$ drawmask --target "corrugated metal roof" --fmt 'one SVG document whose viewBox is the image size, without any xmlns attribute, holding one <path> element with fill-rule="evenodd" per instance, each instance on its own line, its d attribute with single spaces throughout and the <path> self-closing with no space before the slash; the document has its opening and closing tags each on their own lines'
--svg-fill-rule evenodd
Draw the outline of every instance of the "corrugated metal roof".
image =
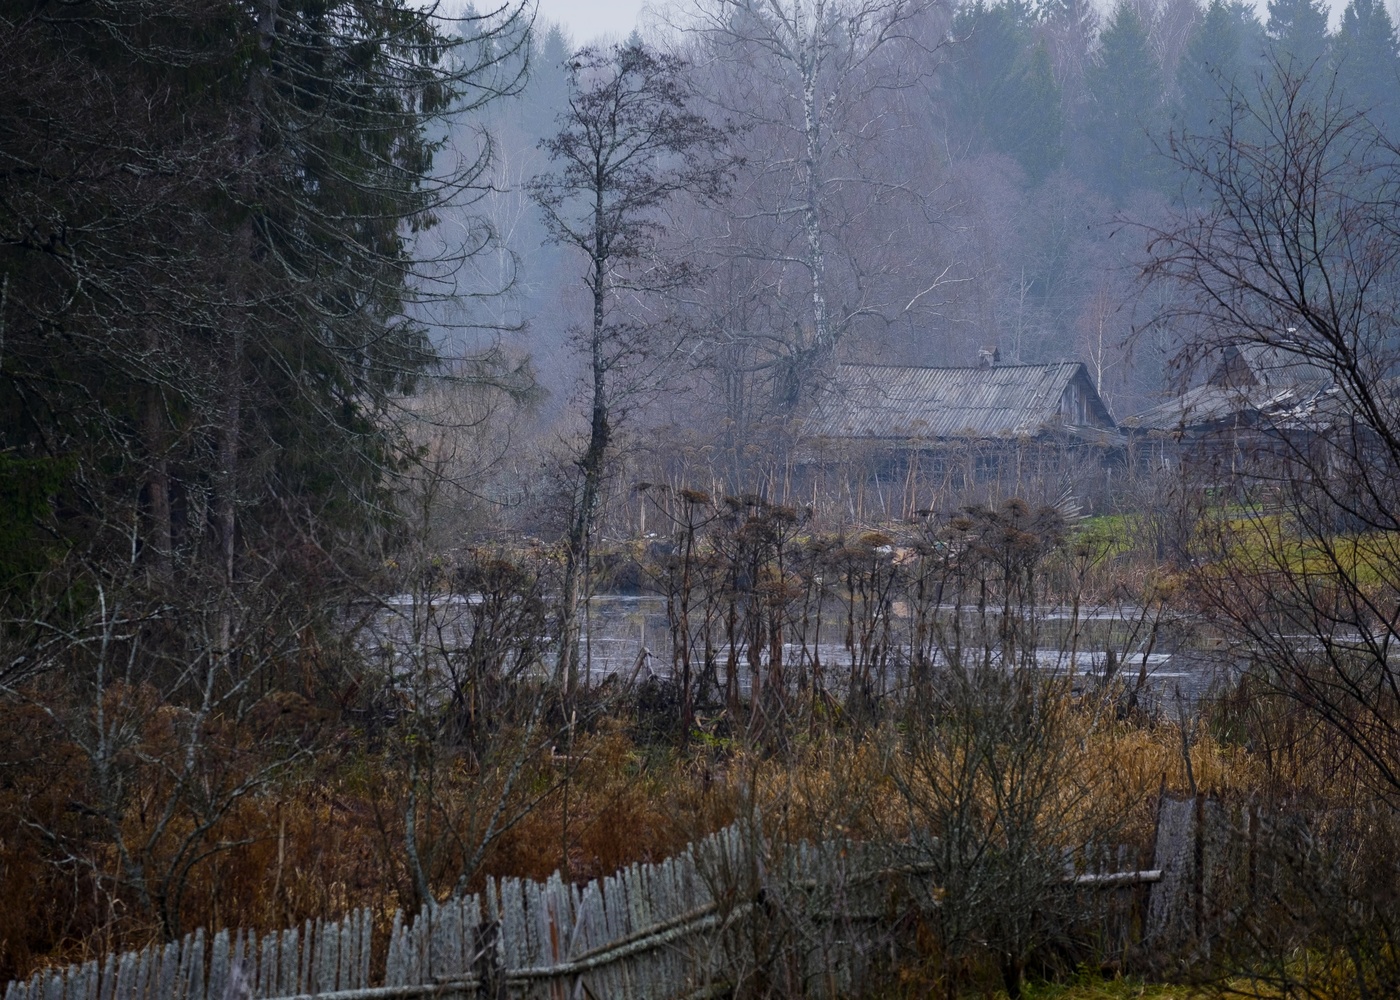
<svg viewBox="0 0 1400 1000">
<path fill-rule="evenodd" d="M 1291 390 L 1259 387 L 1237 388 L 1206 384 L 1189 390 L 1180 396 L 1165 401 L 1139 414 L 1124 419 L 1123 426 L 1136 429 L 1163 431 L 1177 431 L 1187 427 L 1207 425 L 1229 420 L 1238 415 L 1256 414 L 1297 400 Z"/>
<path fill-rule="evenodd" d="M 1113 419 L 1097 396 L 1081 362 L 1065 362 L 1041 365 L 1001 365 L 973 368 L 940 368 L 846 365 L 839 369 L 832 388 L 814 409 L 803 428 L 806 437 L 835 439 L 981 439 L 1031 436 L 1062 427 L 1061 400 L 1068 385 L 1078 377 L 1089 401 L 1090 415 L 1088 426 L 1114 428 Z"/>
</svg>

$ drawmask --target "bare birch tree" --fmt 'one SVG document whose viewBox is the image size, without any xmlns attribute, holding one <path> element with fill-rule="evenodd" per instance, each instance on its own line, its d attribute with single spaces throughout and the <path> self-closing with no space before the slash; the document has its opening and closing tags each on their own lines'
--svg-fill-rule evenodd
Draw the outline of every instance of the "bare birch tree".
<svg viewBox="0 0 1400 1000">
<path fill-rule="evenodd" d="M 863 317 L 891 319 L 917 307 L 950 273 L 907 246 L 899 247 L 916 262 L 894 283 L 881 274 L 892 262 L 887 225 L 917 217 L 925 207 L 908 181 L 878 167 L 884 139 L 899 127 L 900 109 L 892 97 L 915 86 L 933 68 L 935 0 L 697 0 L 688 23 L 716 83 L 712 100 L 750 129 L 752 153 L 727 223 L 728 255 L 767 269 L 750 293 L 783 303 L 747 334 L 759 338 L 765 367 L 779 371 L 773 396 L 781 408 L 791 409 L 801 397 L 815 367 L 826 360 Z"/>
<path fill-rule="evenodd" d="M 569 62 L 570 98 L 558 134 L 541 142 L 558 169 L 535 177 L 530 186 L 554 242 L 576 251 L 584 260 L 583 281 L 590 305 L 588 319 L 577 328 L 577 341 L 587 367 L 584 392 L 588 414 L 588 437 L 576 461 L 578 473 L 565 536 L 558 679 L 569 698 L 578 686 L 578 610 L 581 586 L 610 451 L 628 394 L 635 392 L 650 363 L 666 351 L 665 334 L 638 318 L 637 302 L 693 282 L 696 268 L 682 258 L 663 254 L 661 243 L 665 230 L 660 210 L 681 195 L 713 200 L 723 194 L 733 165 L 726 149 L 728 133 L 696 111 L 684 60 L 629 43 L 607 50 L 583 49 Z"/>
</svg>

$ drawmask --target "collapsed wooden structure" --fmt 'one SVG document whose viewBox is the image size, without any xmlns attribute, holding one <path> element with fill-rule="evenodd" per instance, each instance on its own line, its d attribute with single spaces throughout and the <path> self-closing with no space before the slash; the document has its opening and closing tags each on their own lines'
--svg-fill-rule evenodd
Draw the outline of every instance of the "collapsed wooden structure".
<svg viewBox="0 0 1400 1000">
<path fill-rule="evenodd" d="M 1313 443 L 1336 424 L 1350 419 L 1330 372 L 1287 347 L 1251 344 L 1225 347 L 1206 381 L 1122 421 L 1138 463 L 1169 468 L 1184 463 L 1209 472 L 1214 479 L 1225 479 L 1265 457 L 1283 457 L 1292 452 L 1306 454 Z"/>
</svg>

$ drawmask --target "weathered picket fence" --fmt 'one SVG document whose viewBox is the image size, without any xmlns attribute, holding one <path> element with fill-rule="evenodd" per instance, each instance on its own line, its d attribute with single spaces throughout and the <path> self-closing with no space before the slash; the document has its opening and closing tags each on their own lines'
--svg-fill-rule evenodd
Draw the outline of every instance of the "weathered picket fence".
<svg viewBox="0 0 1400 1000">
<path fill-rule="evenodd" d="M 1194 962 L 1210 956 L 1213 940 L 1225 934 L 1246 914 L 1258 914 L 1260 901 L 1286 894 L 1289 881 L 1299 875 L 1288 864 L 1302 832 L 1328 817 L 1327 812 L 1266 810 L 1250 798 L 1201 795 L 1183 798 L 1164 797 L 1159 805 L 1154 866 L 1160 870 L 1160 885 L 1149 900 L 1144 931 L 1147 942 L 1160 953 L 1187 956 Z"/>
<path fill-rule="evenodd" d="M 735 892 L 736 905 L 716 896 L 715 878 L 725 878 L 728 889 L 751 862 L 739 826 L 731 827 L 690 847 L 685 853 L 658 864 L 636 865 L 579 889 L 556 876 L 543 884 L 519 879 L 490 880 L 485 894 L 456 898 L 429 908 L 410 921 L 396 914 L 389 932 L 382 984 L 371 983 L 373 922 L 369 910 L 355 911 L 341 921 L 317 922 L 260 937 L 248 932 L 194 933 L 174 943 L 36 975 L 8 985 L 4 1000 L 304 1000 L 378 1000 L 432 996 L 611 997 L 661 997 L 702 990 L 716 970 L 717 950 L 700 946 L 753 905 Z"/>
<path fill-rule="evenodd" d="M 519 879 L 488 880 L 485 893 L 449 899 L 408 919 L 398 913 L 376 942 L 371 911 L 356 911 L 339 921 L 320 921 L 262 936 L 247 932 L 194 933 L 177 942 L 39 974 L 8 985 L 3 1000 L 407 1000 L 411 998 L 652 998 L 699 997 L 729 992 L 755 970 L 755 954 L 784 955 L 761 973 L 793 995 L 839 997 L 867 978 L 871 962 L 894 947 L 889 908 L 893 883 L 919 877 L 923 867 L 900 847 L 839 842 L 783 848 L 766 844 L 753 827 L 737 824 L 695 843 L 676 857 L 654 864 L 636 865 L 578 888 L 556 876 L 542 883 Z M 1121 870 L 1129 858 L 1106 855 L 1091 874 L 1066 875 L 1071 891 L 1094 898 L 1106 950 L 1126 950 L 1142 940 L 1143 924 L 1163 935 L 1181 924 L 1193 877 L 1181 871 L 1179 807 L 1172 807 L 1168 843 L 1158 845 L 1157 858 L 1167 866 L 1165 892 L 1145 896 L 1164 872 Z"/>
</svg>

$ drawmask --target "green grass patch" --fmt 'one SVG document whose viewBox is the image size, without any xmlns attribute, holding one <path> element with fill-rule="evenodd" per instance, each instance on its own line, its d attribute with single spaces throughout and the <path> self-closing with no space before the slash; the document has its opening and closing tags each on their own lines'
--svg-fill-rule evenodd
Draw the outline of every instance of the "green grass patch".
<svg viewBox="0 0 1400 1000">
<path fill-rule="evenodd" d="M 1117 979 L 1107 980 L 1095 977 L 1082 977 L 1068 983 L 1027 984 L 1022 993 L 1023 1000 L 1193 1000 L 1207 996 L 1199 988 L 1176 985 L 1148 984 L 1134 979 Z"/>
<path fill-rule="evenodd" d="M 1400 581 L 1400 533 L 1380 531 L 1360 533 L 1313 534 L 1283 514 L 1233 514 L 1202 526 L 1203 539 L 1214 536 L 1206 551 L 1215 548 L 1216 561 L 1252 571 L 1281 572 L 1301 578 L 1343 579 L 1360 588 L 1397 585 Z"/>
<path fill-rule="evenodd" d="M 1135 549 L 1135 544 L 1142 536 L 1142 525 L 1143 515 L 1135 513 L 1097 515 L 1084 519 L 1077 527 L 1071 539 L 1071 549 L 1076 545 L 1086 545 L 1101 551 L 1106 558 L 1114 558 L 1132 553 Z"/>
</svg>

